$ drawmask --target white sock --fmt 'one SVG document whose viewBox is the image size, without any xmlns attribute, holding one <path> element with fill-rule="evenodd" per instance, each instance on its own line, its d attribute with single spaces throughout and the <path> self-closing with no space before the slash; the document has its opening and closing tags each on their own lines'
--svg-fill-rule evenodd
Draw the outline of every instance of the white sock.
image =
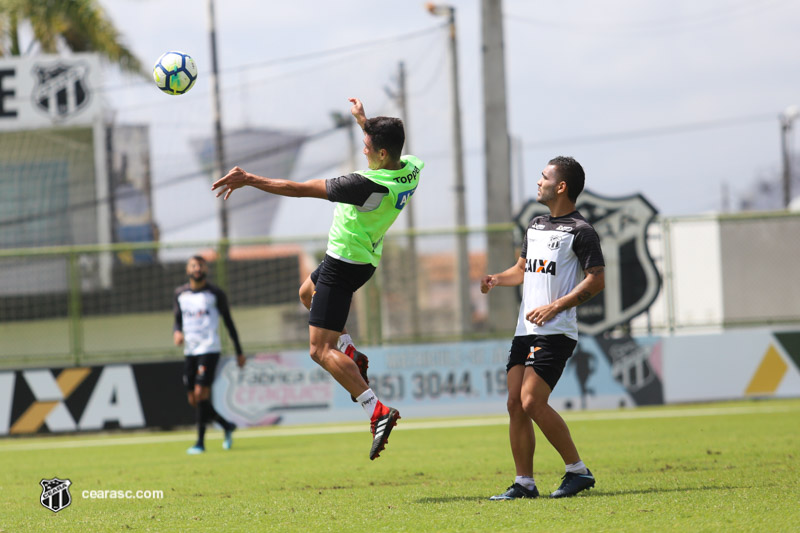
<svg viewBox="0 0 800 533">
<path fill-rule="evenodd" d="M 587 474 L 589 471 L 581 459 L 577 462 L 572 464 L 567 464 L 565 468 L 567 473 L 583 474 Z"/>
<path fill-rule="evenodd" d="M 516 476 L 514 482 L 520 485 L 529 490 L 533 490 L 536 485 L 533 477 L 523 476 Z"/>
<path fill-rule="evenodd" d="M 376 394 L 370 389 L 368 389 L 356 398 L 357 402 L 361 405 L 370 420 L 371 420 L 374 411 L 378 404 L 378 400 Z"/>
<path fill-rule="evenodd" d="M 343 353 L 347 353 L 346 352 L 347 347 L 354 344 L 350 335 L 345 333 L 340 336 L 337 343 L 337 349 Z"/>
</svg>

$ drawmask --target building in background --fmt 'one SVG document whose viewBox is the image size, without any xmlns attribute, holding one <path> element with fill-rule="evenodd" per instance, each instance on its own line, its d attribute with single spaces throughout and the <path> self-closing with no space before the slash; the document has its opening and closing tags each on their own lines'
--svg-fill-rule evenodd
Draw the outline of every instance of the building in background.
<svg viewBox="0 0 800 533">
<path fill-rule="evenodd" d="M 149 127 L 145 125 L 120 125 L 112 124 L 107 128 L 107 153 L 109 160 L 112 213 L 113 242 L 154 242 L 159 240 L 158 228 L 153 217 L 153 211 L 149 139 Z M 144 250 L 117 254 L 117 259 L 124 264 L 147 262 L 154 262 L 158 259 L 156 251 Z"/>
<path fill-rule="evenodd" d="M 0 185 L 4 193 L 0 196 L 0 248 L 22 248 L 61 245 L 79 245 L 111 242 L 111 220 L 108 202 L 108 176 L 105 157 L 104 102 L 96 88 L 102 79 L 101 62 L 96 54 L 77 53 L 67 57 L 41 55 L 26 57 L 0 58 Z M 8 259 L 0 273 L 0 294 L 30 294 L 62 290 L 66 289 L 68 272 L 64 259 Z M 110 286 L 110 256 L 96 255 L 92 264 L 81 264 L 81 286 L 89 287 Z"/>
</svg>

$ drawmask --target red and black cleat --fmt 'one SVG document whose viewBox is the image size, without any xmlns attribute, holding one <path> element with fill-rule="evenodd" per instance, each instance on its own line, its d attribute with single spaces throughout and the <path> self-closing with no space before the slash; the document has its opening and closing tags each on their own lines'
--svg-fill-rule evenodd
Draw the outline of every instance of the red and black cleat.
<svg viewBox="0 0 800 533">
<path fill-rule="evenodd" d="M 376 410 L 381 409 L 384 414 L 377 416 L 373 416 L 371 423 L 371 432 L 373 436 L 372 446 L 370 452 L 370 460 L 374 460 L 384 450 L 393 427 L 397 425 L 397 421 L 401 418 L 399 413 L 396 409 L 387 407 L 380 404 Z"/>
</svg>

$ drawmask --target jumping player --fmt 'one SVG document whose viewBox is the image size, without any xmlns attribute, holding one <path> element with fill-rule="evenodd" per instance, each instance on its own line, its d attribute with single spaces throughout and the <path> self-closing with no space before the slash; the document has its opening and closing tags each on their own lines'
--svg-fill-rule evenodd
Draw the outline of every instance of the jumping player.
<svg viewBox="0 0 800 533">
<path fill-rule="evenodd" d="M 354 292 L 370 279 L 379 263 L 385 234 L 416 190 L 424 163 L 412 155 L 401 156 L 405 135 L 402 120 L 390 117 L 366 117 L 362 102 L 356 98 L 350 98 L 352 114 L 364 133 L 364 152 L 369 169 L 330 179 L 314 179 L 303 183 L 257 176 L 235 167 L 211 186 L 226 200 L 239 187 L 251 186 L 268 193 L 291 197 L 310 197 L 336 202 L 333 221 L 330 228 L 326 255 L 320 266 L 302 286 L 300 292 L 301 301 L 310 309 L 309 326 L 311 358 L 334 377 L 362 407 L 370 420 L 373 438 L 369 456 L 372 461 L 379 456 L 400 416 L 398 410 L 383 405 L 369 387 L 366 378 L 367 361 L 364 355 L 360 365 L 353 358 L 357 351 L 348 349 L 352 342 L 342 336 Z"/>
</svg>

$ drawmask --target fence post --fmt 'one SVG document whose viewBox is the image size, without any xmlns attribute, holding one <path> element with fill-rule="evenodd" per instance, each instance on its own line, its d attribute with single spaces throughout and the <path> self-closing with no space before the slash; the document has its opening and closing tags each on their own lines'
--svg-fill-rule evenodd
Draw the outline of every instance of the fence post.
<svg viewBox="0 0 800 533">
<path fill-rule="evenodd" d="M 368 343 L 374 346 L 383 344 L 382 325 L 381 292 L 380 285 L 375 278 L 382 273 L 377 271 L 364 286 L 367 304 L 366 308 L 367 312 L 367 335 Z"/>
<path fill-rule="evenodd" d="M 662 232 L 664 256 L 663 262 L 664 276 L 664 291 L 666 300 L 667 312 L 667 327 L 670 334 L 674 334 L 676 327 L 674 292 L 673 264 L 671 240 L 671 220 L 665 217 L 663 220 Z"/>
<path fill-rule="evenodd" d="M 232 307 L 232 303 L 230 299 L 230 293 L 228 290 L 228 256 L 230 244 L 227 238 L 222 238 L 218 244 L 217 257 L 215 273 L 216 284 L 225 292 L 228 297 L 229 306 Z M 221 342 L 222 354 L 230 353 L 233 348 L 230 340 L 229 335 L 221 320 L 219 326 L 219 331 Z"/>
<path fill-rule="evenodd" d="M 81 277 L 79 261 L 79 254 L 72 250 L 68 252 L 68 314 L 69 330 L 70 350 L 74 365 L 79 366 L 83 353 L 83 339 L 81 317 Z"/>
</svg>

